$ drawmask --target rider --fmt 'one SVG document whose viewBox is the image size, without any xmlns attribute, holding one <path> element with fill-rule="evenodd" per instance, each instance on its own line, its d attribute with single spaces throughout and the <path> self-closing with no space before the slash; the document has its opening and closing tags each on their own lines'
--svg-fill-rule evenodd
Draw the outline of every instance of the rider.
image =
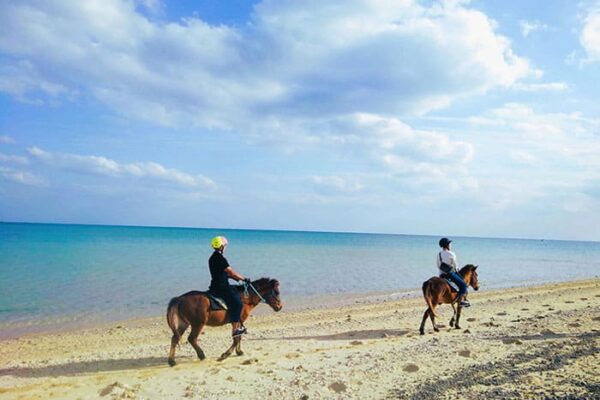
<svg viewBox="0 0 600 400">
<path fill-rule="evenodd" d="M 224 236 L 216 236 L 211 241 L 211 245 L 214 251 L 208 261 L 211 277 L 211 281 L 209 289 L 216 296 L 224 299 L 227 305 L 229 313 L 229 318 L 232 325 L 232 336 L 238 336 L 246 333 L 246 329 L 241 323 L 242 302 L 238 292 L 233 286 L 229 285 L 228 278 L 249 283 L 250 279 L 246 278 L 234 271 L 223 254 L 228 242 Z"/>
<path fill-rule="evenodd" d="M 450 250 L 452 241 L 447 238 L 441 238 L 439 241 L 439 245 L 442 249 L 437 256 L 437 265 L 440 272 L 440 276 L 446 277 L 456 284 L 459 288 L 458 297 L 459 304 L 464 307 L 468 307 L 471 305 L 466 298 L 467 292 L 467 286 L 462 277 L 458 272 L 458 267 L 456 254 Z"/>
</svg>

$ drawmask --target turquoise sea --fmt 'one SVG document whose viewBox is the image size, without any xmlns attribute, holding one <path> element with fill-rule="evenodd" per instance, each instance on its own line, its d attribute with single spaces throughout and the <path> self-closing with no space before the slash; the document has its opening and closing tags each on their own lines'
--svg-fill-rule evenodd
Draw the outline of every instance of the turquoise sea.
<svg viewBox="0 0 600 400">
<path fill-rule="evenodd" d="M 300 304 L 316 297 L 336 297 L 374 293 L 413 291 L 419 287 L 423 281 L 436 273 L 437 236 L 243 230 L 37 224 L 0 223 L 0 338 L 63 326 L 148 316 L 162 315 L 170 298 L 192 289 L 204 290 L 209 284 L 207 260 L 211 253 L 209 239 L 218 234 L 227 236 L 230 242 L 226 256 L 233 267 L 250 278 L 269 277 L 280 279 L 283 301 L 289 305 Z M 482 288 L 496 288 L 597 277 L 600 273 L 600 243 L 562 241 L 453 237 L 453 247 L 461 265 L 468 263 L 479 264 Z"/>
</svg>

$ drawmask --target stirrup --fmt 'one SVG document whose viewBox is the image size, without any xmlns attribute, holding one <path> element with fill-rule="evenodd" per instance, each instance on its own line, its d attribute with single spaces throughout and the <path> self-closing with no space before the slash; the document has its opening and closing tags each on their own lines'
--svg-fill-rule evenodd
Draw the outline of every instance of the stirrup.
<svg viewBox="0 0 600 400">
<path fill-rule="evenodd" d="M 463 300 L 461 301 L 460 301 L 459 305 L 462 307 L 469 307 L 471 306 L 468 300 Z"/>
<path fill-rule="evenodd" d="M 235 337 L 243 335 L 243 334 L 247 333 L 247 331 L 246 327 L 242 326 L 242 327 L 237 329 L 232 333 L 232 337 Z"/>
</svg>

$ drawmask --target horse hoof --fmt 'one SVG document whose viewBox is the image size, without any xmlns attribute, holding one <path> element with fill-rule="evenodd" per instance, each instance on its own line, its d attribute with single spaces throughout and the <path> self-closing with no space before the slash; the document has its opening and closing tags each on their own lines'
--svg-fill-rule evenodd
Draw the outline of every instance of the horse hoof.
<svg viewBox="0 0 600 400">
<path fill-rule="evenodd" d="M 204 360 L 206 357 L 204 353 L 200 354 L 199 353 L 198 357 L 200 360 Z"/>
<path fill-rule="evenodd" d="M 420 335 L 424 335 L 426 333 L 424 331 L 420 331 Z"/>
<path fill-rule="evenodd" d="M 434 328 L 435 333 L 436 332 L 437 332 L 441 331 L 437 328 Z"/>
<path fill-rule="evenodd" d="M 461 327 L 457 325 L 456 324 L 455 329 L 461 329 Z"/>
<path fill-rule="evenodd" d="M 239 351 L 235 353 L 238 355 L 236 356 L 240 356 L 244 355 L 244 352 L 243 351 Z"/>
<path fill-rule="evenodd" d="M 174 365 L 175 367 L 176 363 L 174 359 L 168 359 L 168 362 L 169 366 L 173 367 Z"/>
</svg>

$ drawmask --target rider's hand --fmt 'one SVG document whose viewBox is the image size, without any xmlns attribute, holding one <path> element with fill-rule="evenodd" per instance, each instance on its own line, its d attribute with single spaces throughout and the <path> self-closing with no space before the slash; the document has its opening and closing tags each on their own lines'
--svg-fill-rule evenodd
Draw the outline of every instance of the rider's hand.
<svg viewBox="0 0 600 400">
<path fill-rule="evenodd" d="M 243 281 L 244 282 L 249 284 L 250 282 L 251 284 L 251 279 L 249 278 L 244 278 Z"/>
</svg>

